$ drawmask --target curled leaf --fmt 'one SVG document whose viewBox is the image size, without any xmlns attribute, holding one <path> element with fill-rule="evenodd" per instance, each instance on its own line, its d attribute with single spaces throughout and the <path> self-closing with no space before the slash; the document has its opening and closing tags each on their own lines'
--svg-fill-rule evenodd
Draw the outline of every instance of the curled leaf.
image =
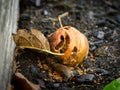
<svg viewBox="0 0 120 90">
<path fill-rule="evenodd" d="M 30 46 L 39 48 L 44 49 L 50 50 L 49 43 L 46 37 L 39 31 L 34 29 L 35 30 L 28 31 L 24 29 L 19 29 L 21 30 L 18 30 L 17 34 L 13 34 L 13 38 L 17 46 Z"/>
<path fill-rule="evenodd" d="M 32 46 L 32 44 L 24 37 L 20 36 L 16 34 L 12 34 L 13 36 L 14 42 L 15 42 L 17 46 L 23 45 L 24 46 Z"/>
<path fill-rule="evenodd" d="M 42 44 L 43 48 L 47 50 L 50 50 L 50 48 L 48 40 L 41 32 L 35 29 L 32 29 L 31 32 L 35 37 L 39 39 L 39 40 Z"/>
</svg>

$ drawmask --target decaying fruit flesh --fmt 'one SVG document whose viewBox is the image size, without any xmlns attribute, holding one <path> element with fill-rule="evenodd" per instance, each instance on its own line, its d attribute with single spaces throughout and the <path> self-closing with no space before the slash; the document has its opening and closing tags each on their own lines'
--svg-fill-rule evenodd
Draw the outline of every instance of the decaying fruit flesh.
<svg viewBox="0 0 120 90">
<path fill-rule="evenodd" d="M 80 32 L 75 28 L 70 26 L 66 26 L 59 28 L 57 31 L 48 36 L 48 39 L 50 44 L 50 48 L 52 52 L 60 53 L 64 53 L 65 54 L 61 57 L 59 57 L 62 64 L 64 64 L 72 66 L 78 66 L 78 65 L 83 63 L 83 59 L 87 56 L 89 50 L 89 46 L 88 41 L 85 35 Z"/>
</svg>

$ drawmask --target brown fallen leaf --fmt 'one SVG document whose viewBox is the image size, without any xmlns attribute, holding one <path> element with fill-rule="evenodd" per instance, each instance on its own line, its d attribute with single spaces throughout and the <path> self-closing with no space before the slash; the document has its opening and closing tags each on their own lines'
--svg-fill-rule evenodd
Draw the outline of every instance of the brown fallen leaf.
<svg viewBox="0 0 120 90">
<path fill-rule="evenodd" d="M 18 72 L 14 74 L 12 78 L 12 79 L 14 86 L 14 90 L 41 90 L 40 86 L 31 82 L 24 76 L 20 73 L 19 74 Z"/>
<path fill-rule="evenodd" d="M 30 46 L 39 48 L 44 49 L 48 49 L 49 51 L 49 45 L 47 40 L 43 34 L 39 31 L 38 30 L 28 31 L 24 29 L 19 29 L 17 33 L 18 34 L 13 34 L 13 38 L 17 46 Z M 36 35 L 40 35 L 40 39 L 39 37 L 38 39 L 39 36 Z M 39 34 L 36 34 L 37 33 Z"/>
<path fill-rule="evenodd" d="M 18 34 L 12 34 L 13 36 L 14 41 L 18 47 L 19 46 L 21 45 L 24 46 L 32 46 L 32 45 L 25 37 L 17 35 Z"/>
<path fill-rule="evenodd" d="M 43 33 L 38 30 L 34 29 L 32 29 L 31 32 L 35 37 L 39 39 L 39 40 L 42 44 L 43 48 L 47 50 L 50 50 L 50 48 L 48 40 L 44 35 L 45 34 L 41 34 Z"/>
</svg>

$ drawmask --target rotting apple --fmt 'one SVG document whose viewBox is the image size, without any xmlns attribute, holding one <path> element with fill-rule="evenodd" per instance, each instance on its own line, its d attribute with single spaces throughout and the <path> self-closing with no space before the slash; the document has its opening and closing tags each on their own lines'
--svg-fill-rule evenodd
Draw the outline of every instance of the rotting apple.
<svg viewBox="0 0 120 90">
<path fill-rule="evenodd" d="M 60 53 L 64 53 L 64 55 L 59 57 L 62 64 L 68 65 L 71 66 L 78 66 L 80 63 L 80 65 L 84 63 L 83 62 L 84 58 L 88 55 L 89 48 L 89 44 L 86 36 L 80 32 L 80 31 L 73 27 L 69 26 L 66 26 L 62 27 L 57 30 L 53 33 L 48 36 L 48 39 L 50 44 L 50 48 L 52 52 Z"/>
</svg>

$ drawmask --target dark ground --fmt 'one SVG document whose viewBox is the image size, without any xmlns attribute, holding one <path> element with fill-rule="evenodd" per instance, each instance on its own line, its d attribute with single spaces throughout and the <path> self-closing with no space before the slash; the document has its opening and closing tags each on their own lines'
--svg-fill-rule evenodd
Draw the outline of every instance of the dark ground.
<svg viewBox="0 0 120 90">
<path fill-rule="evenodd" d="M 69 12 L 68 16 L 63 18 L 62 20 L 63 26 L 68 25 L 72 26 L 76 28 L 85 34 L 88 38 L 90 46 L 90 50 L 88 58 L 84 61 L 84 65 L 83 70 L 86 70 L 87 75 L 79 75 L 75 77 L 71 80 L 61 82 L 53 81 L 49 80 L 47 81 L 42 78 L 46 77 L 43 75 L 40 76 L 41 80 L 45 83 L 45 87 L 49 90 L 54 90 L 52 89 L 61 90 L 102 90 L 102 89 L 106 84 L 115 79 L 119 77 L 120 77 L 120 47 L 119 49 L 120 43 L 120 0 L 60 0 L 62 1 L 56 0 L 45 0 L 41 2 L 41 6 L 40 7 L 36 7 L 33 3 L 23 3 L 24 0 L 20 0 L 23 2 L 20 5 L 20 12 L 18 25 L 18 29 L 24 28 L 27 29 L 32 29 L 32 28 L 40 30 L 47 36 L 49 34 L 53 32 L 60 27 L 59 22 L 55 20 L 58 16 L 59 15 L 64 13 L 65 12 Z M 34 82 L 33 77 L 30 77 L 29 72 L 26 71 L 25 68 L 24 64 L 21 64 L 21 71 L 30 81 Z M 27 61 L 23 60 L 23 63 L 29 63 L 27 62 L 36 63 L 36 61 Z M 33 55 L 31 54 L 31 58 L 34 59 L 38 59 Z M 29 58 L 26 56 L 22 56 L 27 58 Z"/>
</svg>

